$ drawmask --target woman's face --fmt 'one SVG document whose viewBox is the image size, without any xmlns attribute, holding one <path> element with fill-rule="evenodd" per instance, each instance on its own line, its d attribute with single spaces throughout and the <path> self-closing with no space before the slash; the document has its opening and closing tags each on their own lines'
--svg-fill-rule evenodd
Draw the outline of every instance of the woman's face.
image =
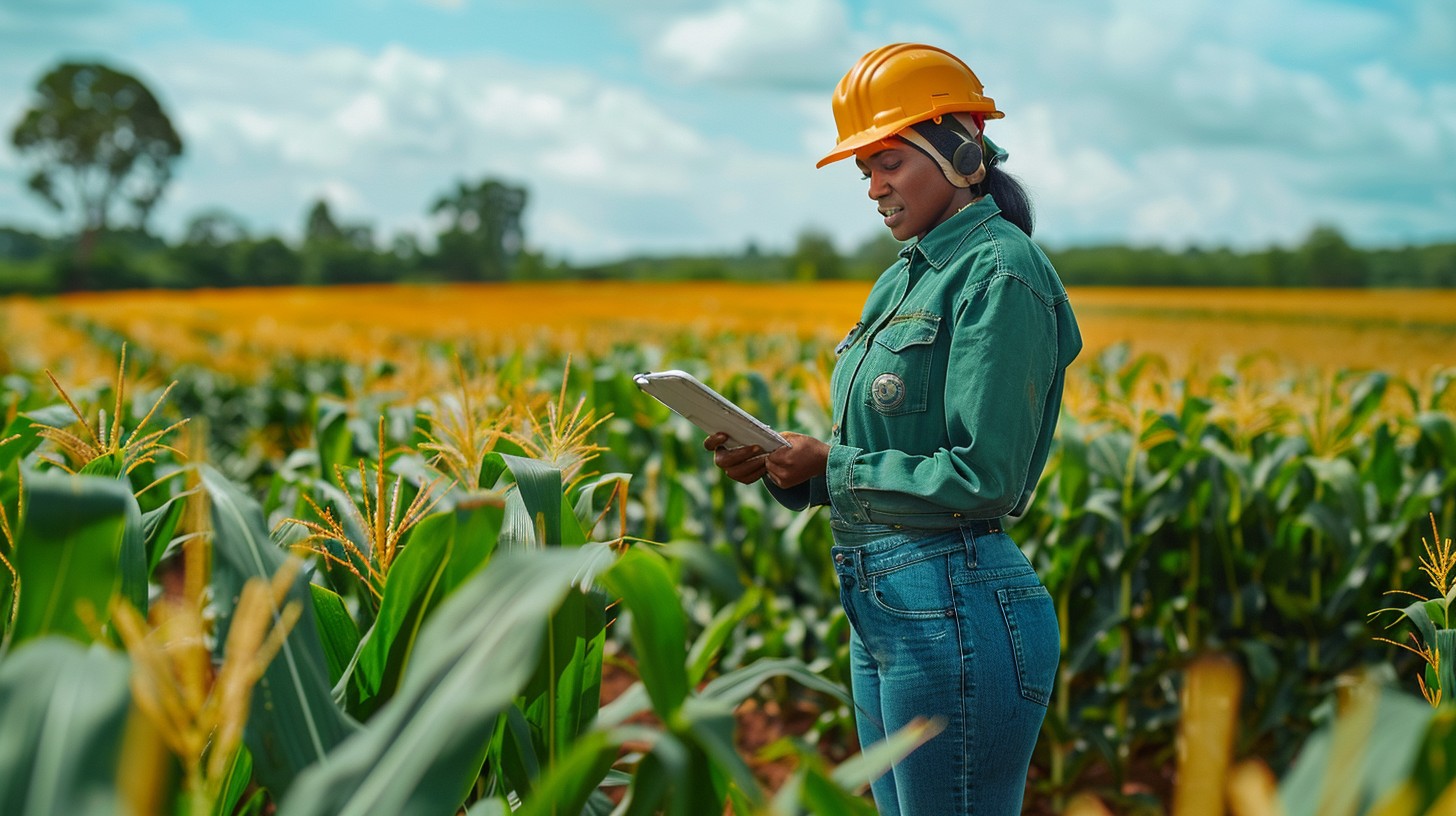
<svg viewBox="0 0 1456 816">
<path fill-rule="evenodd" d="M 909 144 L 897 140 L 892 142 L 892 146 L 874 153 L 867 159 L 856 158 L 856 163 L 869 182 L 868 193 L 895 238 L 901 241 L 922 237 L 971 201 L 970 189 L 956 187 L 947 180 L 937 163 Z"/>
</svg>

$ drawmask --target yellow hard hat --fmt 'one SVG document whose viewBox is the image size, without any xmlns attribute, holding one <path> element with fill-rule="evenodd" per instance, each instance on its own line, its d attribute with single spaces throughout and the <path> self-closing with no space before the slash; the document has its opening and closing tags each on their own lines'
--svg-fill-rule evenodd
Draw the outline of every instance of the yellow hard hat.
<svg viewBox="0 0 1456 816">
<path fill-rule="evenodd" d="M 996 109 L 994 100 L 984 95 L 981 82 L 964 62 L 945 50 L 924 44 L 897 43 L 865 53 L 837 84 L 832 103 L 839 139 L 834 149 L 816 164 L 816 168 L 847 157 L 860 148 L 889 138 L 914 123 L 956 112 L 970 112 L 987 119 L 1003 118 L 1004 114 Z"/>
</svg>

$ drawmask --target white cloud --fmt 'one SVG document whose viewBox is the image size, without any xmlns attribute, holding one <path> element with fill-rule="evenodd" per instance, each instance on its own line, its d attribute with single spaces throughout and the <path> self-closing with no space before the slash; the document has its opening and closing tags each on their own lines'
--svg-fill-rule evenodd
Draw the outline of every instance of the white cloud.
<svg viewBox="0 0 1456 816">
<path fill-rule="evenodd" d="M 701 13 L 687 15 L 670 21 L 660 32 L 651 47 L 651 55 L 675 78 L 691 82 L 762 83 L 795 86 L 816 86 L 835 79 L 843 69 L 835 69 L 844 60 L 849 29 L 846 13 L 837 0 L 736 0 Z"/>
<path fill-rule="evenodd" d="M 8 127 L 25 107 L 30 86 L 68 42 L 139 74 L 171 110 L 188 149 L 154 222 L 171 234 L 200 209 L 221 206 L 237 212 L 256 229 L 296 236 L 311 199 L 324 195 L 346 223 L 371 222 L 379 235 L 426 228 L 431 201 L 459 181 L 494 176 L 528 187 L 527 241 L 558 256 L 591 261 L 637 251 L 788 247 L 806 224 L 825 229 L 844 250 L 883 229 L 852 167 L 812 168 L 835 139 L 828 92 L 863 51 L 896 39 L 933 42 L 965 57 L 1008 116 L 989 131 L 1013 153 L 1009 168 L 1032 189 L 1041 238 L 1052 244 L 1131 240 L 1166 245 L 1297 241 L 1316 220 L 1338 224 L 1352 238 L 1371 241 L 1449 237 L 1456 218 L 1456 186 L 1456 74 L 1449 61 L 1456 25 L 1449 0 L 1398 0 L 1373 8 L 1319 0 L 1184 0 L 1066 4 L 1038 0 L 987 7 L 958 0 L 928 0 L 887 8 L 838 0 L 648 0 L 632 6 L 589 0 L 609 48 L 589 59 L 566 54 L 434 49 L 402 31 L 385 45 L 353 46 L 322 30 L 304 36 L 327 47 L 298 47 L 299 37 L 221 43 L 190 32 L 181 7 L 111 5 L 95 19 L 26 16 L 27 32 L 47 31 L 49 46 L 32 45 L 0 24 L 0 116 Z M 0 213 L 48 229 L 57 224 L 24 189 L 22 170 L 6 144 L 0 144 Z M 492 0 L 474 0 L 441 17 L 463 24 Z M 563 26 L 577 11 L 562 4 Z"/>
<path fill-rule="evenodd" d="M 1316 223 L 1334 223 L 1357 241 L 1449 237 L 1456 212 L 1438 191 L 1456 186 L 1456 117 L 1449 104 L 1456 71 L 1448 61 L 1444 81 L 1432 82 L 1404 64 L 1404 46 L 1428 39 L 1405 22 L 1407 16 L 1456 18 L 1411 0 L 1376 10 L 1313 0 L 1178 0 L 1157 4 L 1116 0 L 1101 13 L 1089 6 L 1051 8 L 1046 2 L 1007 5 L 995 38 L 981 37 L 969 21 L 960 32 L 978 58 L 971 64 L 1009 116 L 989 128 L 1014 154 L 1009 167 L 1036 189 L 1043 238 L 1056 243 L 1131 240 L 1167 245 L 1225 243 L 1245 248 L 1299 240 Z M 1391 233 L 1392 218 L 1405 228 Z M 941 4 L 950 18 L 953 2 Z"/>
<path fill-rule="evenodd" d="M 642 90 L 571 69 L 544 69 L 491 57 L 434 58 L 394 45 L 374 54 L 341 47 L 295 55 L 262 48 L 208 45 L 205 59 L 197 46 L 158 51 L 150 57 L 157 73 L 166 77 L 188 153 L 157 213 L 157 226 L 174 233 L 196 210 L 225 205 L 258 229 L 297 237 L 308 203 L 326 197 L 341 221 L 373 222 L 380 237 L 429 223 L 421 214 L 457 181 L 493 176 L 528 187 L 527 239 L 560 255 L 587 260 L 646 246 L 680 249 L 740 243 L 741 225 L 721 219 L 710 207 L 687 203 L 724 171 L 714 157 L 739 149 L 719 136 L 707 136 Z M 757 182 L 772 187 L 774 178 L 758 177 Z"/>
</svg>

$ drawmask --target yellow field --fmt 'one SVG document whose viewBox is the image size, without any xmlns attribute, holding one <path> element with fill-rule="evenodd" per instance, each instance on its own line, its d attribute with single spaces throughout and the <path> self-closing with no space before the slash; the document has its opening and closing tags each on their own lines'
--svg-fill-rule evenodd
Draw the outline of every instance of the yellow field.
<svg viewBox="0 0 1456 816">
<path fill-rule="evenodd" d="M 522 346 L 563 351 L 600 349 L 605 344 L 646 342 L 686 331 L 705 338 L 725 332 L 797 335 L 832 345 L 856 321 L 868 282 L 755 285 L 709 282 L 665 284 L 603 283 L 345 287 L 172 292 L 154 291 L 80 295 L 45 301 L 2 300 L 6 351 L 19 364 L 87 368 L 86 340 L 66 327 L 74 317 L 113 329 L 174 362 L 226 363 L 241 375 L 282 357 L 336 357 L 354 361 L 394 359 L 423 343 L 452 342 L 491 348 Z M 1419 380 L 1456 362 L 1456 292 L 1087 288 L 1071 292 L 1090 356 L 1115 343 L 1162 355 L 1175 371 L 1230 364 L 1253 355 L 1282 370 L 1380 369 Z"/>
</svg>

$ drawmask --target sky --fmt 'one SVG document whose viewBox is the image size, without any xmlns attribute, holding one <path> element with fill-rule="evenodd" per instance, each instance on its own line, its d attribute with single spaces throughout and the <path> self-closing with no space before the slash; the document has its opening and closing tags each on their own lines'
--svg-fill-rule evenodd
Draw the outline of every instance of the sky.
<svg viewBox="0 0 1456 816">
<path fill-rule="evenodd" d="M 432 237 L 431 204 L 458 184 L 492 178 L 527 188 L 526 244 L 553 259 L 589 264 L 633 255 L 788 250 L 807 229 L 826 234 L 845 252 L 885 230 L 852 162 L 814 166 L 836 141 L 829 94 L 860 54 L 893 41 L 925 42 L 947 49 L 969 63 L 1006 117 L 987 124 L 1037 208 L 1037 240 L 1052 248 L 1108 244 L 1250 250 L 1299 244 L 1316 225 L 1334 226 L 1357 246 L 1394 246 L 1456 240 L 1456 4 L 1448 0 L 837 0 L 251 0 L 0 0 L 0 223 L 55 234 L 75 227 L 25 188 L 31 165 L 9 140 L 43 74 L 64 61 L 97 61 L 137 77 L 157 95 L 186 145 L 150 227 L 174 240 L 199 213 L 232 212 L 254 234 L 297 239 L 312 203 L 325 199 L 340 223 L 370 225 L 381 245 L 404 233 Z"/>
</svg>

